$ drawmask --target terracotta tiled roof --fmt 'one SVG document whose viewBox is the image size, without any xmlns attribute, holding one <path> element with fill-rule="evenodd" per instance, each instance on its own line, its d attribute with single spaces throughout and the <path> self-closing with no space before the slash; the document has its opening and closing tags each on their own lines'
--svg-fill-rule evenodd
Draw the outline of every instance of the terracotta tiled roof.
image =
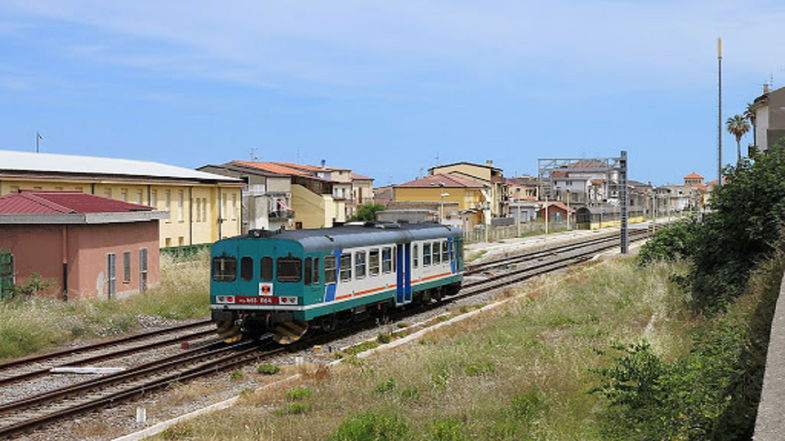
<svg viewBox="0 0 785 441">
<path fill-rule="evenodd" d="M 276 164 L 291 168 L 309 171 L 311 172 L 328 171 L 316 166 L 307 165 L 292 163 L 275 161 L 274 164 Z"/>
<path fill-rule="evenodd" d="M 591 184 L 598 185 L 600 185 L 604 183 L 605 181 L 602 179 L 591 179 Z"/>
<path fill-rule="evenodd" d="M 76 191 L 57 191 L 23 190 L 21 192 L 8 194 L 0 197 L 0 214 L 34 214 L 109 213 L 143 211 L 152 211 L 154 207 L 130 203 Z"/>
<path fill-rule="evenodd" d="M 351 176 L 352 180 L 374 180 L 374 179 L 369 177 L 352 172 Z"/>
<path fill-rule="evenodd" d="M 702 179 L 704 178 L 700 175 L 697 175 L 699 174 L 693 172 L 693 173 L 690 174 L 684 177 L 684 179 Z"/>
<path fill-rule="evenodd" d="M 234 161 L 229 164 L 236 164 L 261 170 L 267 172 L 274 173 L 282 175 L 307 177 L 311 179 L 331 182 L 305 170 L 283 165 L 285 163 L 269 162 Z"/>
<path fill-rule="evenodd" d="M 544 206 L 548 206 L 549 210 L 553 208 L 553 207 L 557 207 L 567 212 L 571 213 L 577 211 L 571 207 L 569 207 L 564 203 L 560 201 L 550 201 L 545 203 L 544 204 L 543 208 L 541 208 L 541 211 L 544 211 Z"/>
<path fill-rule="evenodd" d="M 478 182 L 470 179 L 448 174 L 435 174 L 394 186 L 397 188 L 430 188 L 442 186 L 446 188 L 484 188 L 485 186 Z"/>
</svg>

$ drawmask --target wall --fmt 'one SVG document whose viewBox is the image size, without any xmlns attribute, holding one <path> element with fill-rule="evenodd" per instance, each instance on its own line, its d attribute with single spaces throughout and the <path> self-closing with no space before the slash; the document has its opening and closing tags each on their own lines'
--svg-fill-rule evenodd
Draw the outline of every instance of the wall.
<svg viewBox="0 0 785 441">
<path fill-rule="evenodd" d="M 491 169 L 485 167 L 469 165 L 470 164 L 458 164 L 454 165 L 433 168 L 433 174 L 448 174 L 455 171 L 465 173 L 457 175 L 462 177 L 467 178 L 466 174 L 477 177 L 484 180 L 488 183 L 491 181 Z"/>
<path fill-rule="evenodd" d="M 317 194 L 298 184 L 291 184 L 292 196 L 292 207 L 295 212 L 295 216 L 294 220 L 295 224 L 299 223 L 304 228 L 320 228 L 324 226 L 325 216 L 325 199 L 321 195 Z"/>
<path fill-rule="evenodd" d="M 62 246 L 62 227 L 58 225 L 0 225 L 0 249 L 10 249 L 14 259 L 15 285 L 21 285 L 29 281 L 31 273 L 39 273 L 43 279 L 50 279 L 55 281 L 56 285 L 46 290 L 43 294 L 59 298 L 62 294 L 63 270 L 62 263 L 63 259 Z"/>
<path fill-rule="evenodd" d="M 394 187 L 394 202 L 430 202 L 441 203 L 442 201 L 446 204 L 450 202 L 457 203 L 460 210 L 474 209 L 485 200 L 479 189 L 456 188 L 445 188 L 441 187 L 425 188 Z M 483 214 L 480 212 L 474 214 L 470 222 L 473 225 L 483 223 Z M 449 194 L 449 196 L 441 197 L 442 192 Z"/>
<path fill-rule="evenodd" d="M 124 182 L 89 179 L 80 180 L 66 179 L 37 180 L 0 178 L 0 196 L 21 189 L 64 190 L 75 190 L 129 202 L 153 206 L 158 210 L 170 212 L 170 219 L 161 222 L 159 242 L 160 247 L 210 243 L 224 237 L 229 237 L 240 234 L 241 220 L 239 215 L 241 207 L 241 185 L 181 183 L 164 184 L 159 182 L 153 183 Z M 218 193 L 225 196 L 229 217 L 218 226 Z M 198 198 L 206 198 L 207 220 L 197 221 L 196 208 L 202 209 Z M 181 191 L 183 195 L 182 218 L 180 218 L 179 197 Z M 165 204 L 167 191 L 170 196 L 169 205 Z M 234 197 L 236 201 L 236 212 L 232 211 Z"/>
</svg>

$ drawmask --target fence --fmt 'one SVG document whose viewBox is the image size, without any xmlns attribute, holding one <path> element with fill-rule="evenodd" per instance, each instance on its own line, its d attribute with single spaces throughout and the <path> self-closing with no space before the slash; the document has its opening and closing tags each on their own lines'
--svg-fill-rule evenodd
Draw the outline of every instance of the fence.
<svg viewBox="0 0 785 441">
<path fill-rule="evenodd" d="M 13 258 L 9 250 L 0 250 L 0 300 L 10 297 L 13 284 Z"/>
<path fill-rule="evenodd" d="M 518 225 L 504 226 L 493 226 L 487 227 L 485 226 L 464 232 L 464 243 L 472 243 L 520 237 L 531 235 L 540 234 L 545 232 L 545 223 L 540 221 L 522 223 Z M 574 222 L 567 223 L 565 220 L 561 222 L 548 222 L 548 232 L 570 230 L 575 228 Z M 486 236 L 486 227 L 487 229 L 487 239 Z"/>
</svg>

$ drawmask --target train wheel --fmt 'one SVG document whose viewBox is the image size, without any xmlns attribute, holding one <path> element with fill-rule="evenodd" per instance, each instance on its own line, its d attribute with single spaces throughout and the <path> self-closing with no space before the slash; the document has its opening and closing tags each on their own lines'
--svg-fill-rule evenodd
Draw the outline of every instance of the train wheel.
<svg viewBox="0 0 785 441">
<path fill-rule="evenodd" d="M 337 318 L 335 314 L 330 314 L 321 317 L 319 321 L 319 326 L 324 333 L 330 333 L 334 332 L 337 326 Z"/>
<path fill-rule="evenodd" d="M 308 330 L 308 323 L 303 321 L 293 320 L 295 321 L 283 322 L 276 326 L 273 331 L 273 340 L 280 344 L 284 344 L 284 345 L 293 343 L 299 340 Z"/>
<path fill-rule="evenodd" d="M 232 321 L 221 321 L 216 323 L 217 327 L 216 331 L 221 339 L 228 344 L 234 343 L 238 341 L 242 338 L 242 333 L 239 325 Z"/>
</svg>

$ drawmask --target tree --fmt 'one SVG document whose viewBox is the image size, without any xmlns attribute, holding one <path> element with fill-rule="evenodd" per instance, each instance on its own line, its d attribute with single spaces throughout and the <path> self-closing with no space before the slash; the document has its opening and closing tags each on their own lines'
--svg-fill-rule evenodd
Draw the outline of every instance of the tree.
<svg viewBox="0 0 785 441">
<path fill-rule="evenodd" d="M 726 124 L 728 132 L 734 135 L 736 139 L 737 145 L 737 153 L 738 157 L 737 162 L 740 162 L 742 157 L 741 153 L 740 144 L 741 139 L 750 129 L 750 125 L 745 117 L 737 114 L 727 119 Z"/>
<path fill-rule="evenodd" d="M 385 206 L 381 204 L 370 202 L 362 205 L 358 207 L 356 213 L 348 219 L 351 221 L 375 221 L 377 217 L 377 213 L 384 210 Z"/>
</svg>

